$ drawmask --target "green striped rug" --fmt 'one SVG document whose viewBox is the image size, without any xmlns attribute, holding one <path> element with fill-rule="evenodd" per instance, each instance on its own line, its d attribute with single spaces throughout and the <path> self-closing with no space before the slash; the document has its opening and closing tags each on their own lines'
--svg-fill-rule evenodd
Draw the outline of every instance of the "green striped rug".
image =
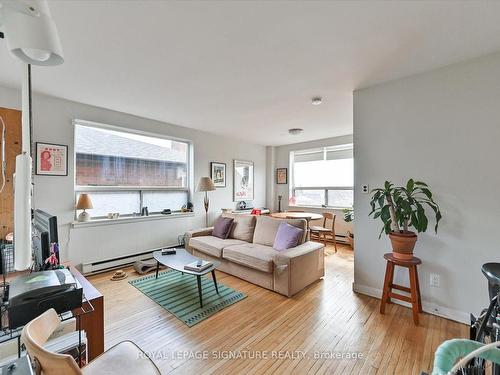
<svg viewBox="0 0 500 375">
<path fill-rule="evenodd" d="M 190 327 L 213 315 L 219 311 L 245 298 L 245 294 L 218 283 L 219 294 L 217 294 L 211 277 L 202 277 L 203 304 L 203 308 L 200 307 L 199 300 L 196 276 L 191 275 L 171 270 L 160 272 L 157 280 L 154 274 L 137 279 L 128 282 L 154 301 L 171 313 Z"/>
</svg>

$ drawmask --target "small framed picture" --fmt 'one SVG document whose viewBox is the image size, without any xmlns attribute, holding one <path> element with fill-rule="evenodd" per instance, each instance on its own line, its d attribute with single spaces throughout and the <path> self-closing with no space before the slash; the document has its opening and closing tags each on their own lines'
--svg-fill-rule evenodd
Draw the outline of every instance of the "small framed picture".
<svg viewBox="0 0 500 375">
<path fill-rule="evenodd" d="M 36 175 L 59 176 L 68 176 L 68 146 L 66 145 L 53 144 L 38 142 L 36 144 Z"/>
<path fill-rule="evenodd" d="M 211 178 L 216 188 L 217 187 L 226 187 L 226 163 L 212 162 L 210 164 L 211 174 Z"/>
<path fill-rule="evenodd" d="M 286 184 L 288 183 L 287 178 L 287 168 L 277 168 L 276 171 L 276 183 L 279 184 Z"/>
</svg>

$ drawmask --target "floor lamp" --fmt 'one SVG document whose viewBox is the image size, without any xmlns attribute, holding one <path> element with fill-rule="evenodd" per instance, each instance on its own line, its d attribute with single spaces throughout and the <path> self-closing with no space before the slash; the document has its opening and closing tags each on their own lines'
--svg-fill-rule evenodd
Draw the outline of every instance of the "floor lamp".
<svg viewBox="0 0 500 375">
<path fill-rule="evenodd" d="M 32 159 L 31 155 L 32 143 L 31 135 L 32 121 L 31 96 L 31 65 L 49 66 L 63 64 L 64 58 L 55 23 L 52 19 L 46 0 L 0 1 L 0 25 L 4 26 L 5 35 L 0 32 L 0 38 L 5 38 L 9 52 L 27 65 L 23 70 L 22 95 L 22 153 L 17 156 L 14 181 L 15 186 L 14 205 L 14 232 L 15 270 L 23 270 L 29 268 L 31 264 L 31 206 L 32 184 Z"/>
<path fill-rule="evenodd" d="M 205 192 L 204 203 L 204 205 L 206 213 L 206 227 L 208 227 L 208 216 L 209 204 L 208 191 L 212 191 L 216 189 L 214 184 L 210 177 L 201 177 L 197 186 L 196 192 Z"/>
</svg>

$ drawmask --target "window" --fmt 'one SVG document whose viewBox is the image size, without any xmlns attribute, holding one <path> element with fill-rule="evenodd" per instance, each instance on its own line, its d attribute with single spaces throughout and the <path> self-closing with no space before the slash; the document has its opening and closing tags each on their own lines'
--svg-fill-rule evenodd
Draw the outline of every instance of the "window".
<svg viewBox="0 0 500 375">
<path fill-rule="evenodd" d="M 353 207 L 353 144 L 348 144 L 339 146 L 325 147 L 311 150 L 293 151 L 290 154 L 290 168 L 291 172 L 290 197 L 289 205 L 293 206 L 317 206 L 341 208 Z"/>
<path fill-rule="evenodd" d="M 75 120 L 75 166 L 76 200 L 80 193 L 90 193 L 94 209 L 87 210 L 93 218 L 104 218 L 110 213 L 118 213 L 122 216 L 139 215 L 143 207 L 148 207 L 149 213 L 160 213 L 163 209 L 180 210 L 182 206 L 187 204 L 189 197 L 189 156 L 190 146 L 188 142 L 136 133 L 113 127 L 95 125 L 79 120 Z"/>
</svg>

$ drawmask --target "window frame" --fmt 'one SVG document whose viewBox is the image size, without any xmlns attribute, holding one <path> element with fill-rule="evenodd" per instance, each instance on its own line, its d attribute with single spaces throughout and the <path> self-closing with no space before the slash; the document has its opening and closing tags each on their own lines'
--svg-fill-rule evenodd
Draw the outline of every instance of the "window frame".
<svg viewBox="0 0 500 375">
<path fill-rule="evenodd" d="M 161 191 L 166 192 L 168 191 L 187 192 L 187 202 L 190 202 L 193 194 L 194 168 L 194 158 L 193 143 L 191 140 L 150 132 L 119 126 L 100 123 L 78 119 L 72 120 L 73 130 L 73 161 L 74 177 L 73 181 L 74 189 L 74 201 L 76 206 L 76 200 L 79 194 L 83 193 L 110 192 L 121 192 L 125 191 L 130 192 L 136 192 L 139 194 L 140 206 L 137 215 L 133 213 L 127 214 L 121 214 L 120 217 L 126 218 L 135 217 L 139 217 L 143 207 L 143 193 L 146 191 Z M 168 140 L 182 142 L 188 144 L 187 159 L 186 187 L 181 187 L 138 186 L 93 186 L 77 185 L 76 182 L 77 175 L 76 168 L 77 159 L 76 154 L 76 126 L 83 126 L 110 130 Z M 106 219 L 106 216 L 93 216 L 90 220 L 99 220 Z M 149 212 L 150 215 L 160 215 L 160 211 L 156 212 Z M 75 209 L 74 219 L 77 220 L 77 210 Z"/>
<path fill-rule="evenodd" d="M 295 153 L 300 152 L 311 152 L 315 150 L 322 149 L 322 151 L 325 156 L 329 149 L 333 147 L 337 147 L 340 149 L 344 149 L 349 148 L 353 150 L 353 143 L 341 144 L 343 145 L 327 146 L 319 147 L 311 149 L 295 150 L 290 151 L 289 156 L 290 181 L 289 192 L 289 197 L 295 196 L 295 192 L 298 190 L 318 190 L 323 191 L 324 199 L 324 204 L 318 205 L 311 205 L 289 204 L 290 207 L 306 207 L 317 208 L 340 209 L 352 208 L 352 206 L 348 206 L 344 207 L 340 206 L 330 206 L 328 200 L 328 191 L 333 190 L 350 190 L 354 191 L 354 184 L 351 186 L 324 186 L 306 187 L 308 186 L 295 187 L 294 164 Z"/>
</svg>

